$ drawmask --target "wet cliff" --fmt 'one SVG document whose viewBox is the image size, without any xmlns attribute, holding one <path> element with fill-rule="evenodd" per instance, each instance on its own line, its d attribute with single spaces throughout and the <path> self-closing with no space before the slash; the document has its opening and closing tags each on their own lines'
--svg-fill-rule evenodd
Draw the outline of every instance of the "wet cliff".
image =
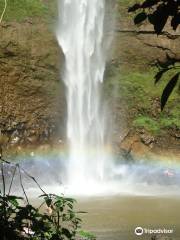
<svg viewBox="0 0 180 240">
<path fill-rule="evenodd" d="M 18 4 L 22 1 L 14 1 L 14 3 L 10 3 L 3 21 L 0 26 L 0 113 L 0 132 L 1 144 L 14 145 L 27 145 L 52 142 L 61 139 L 65 139 L 66 105 L 65 94 L 65 89 L 61 79 L 64 61 L 62 53 L 58 46 L 55 35 L 56 15 L 56 1 L 40 1 L 36 0 L 31 6 Z M 105 74 L 104 99 L 110 107 L 111 120 L 115 126 L 113 130 L 112 136 L 114 143 L 118 146 L 124 144 L 123 146 L 126 150 L 132 145 L 131 140 L 135 138 L 141 144 L 150 149 L 156 147 L 160 148 L 163 146 L 178 149 L 179 145 L 179 123 L 178 119 L 180 114 L 178 109 L 179 95 L 177 89 L 162 114 L 160 110 L 160 96 L 165 82 L 158 87 L 153 85 L 153 77 L 156 70 L 148 65 L 159 59 L 164 61 L 167 53 L 176 57 L 180 56 L 179 42 L 180 40 L 178 30 L 173 38 L 173 32 L 169 35 L 165 34 L 158 37 L 152 33 L 151 27 L 145 24 L 139 28 L 135 28 L 132 21 L 132 17 L 127 14 L 127 10 L 128 2 L 124 3 L 120 1 L 113 1 L 113 4 L 107 8 L 107 13 L 112 17 L 107 17 L 106 23 L 107 29 L 105 36 L 111 34 L 112 41 L 109 48 L 107 66 Z M 0 4 L 1 10 L 4 5 Z"/>
</svg>

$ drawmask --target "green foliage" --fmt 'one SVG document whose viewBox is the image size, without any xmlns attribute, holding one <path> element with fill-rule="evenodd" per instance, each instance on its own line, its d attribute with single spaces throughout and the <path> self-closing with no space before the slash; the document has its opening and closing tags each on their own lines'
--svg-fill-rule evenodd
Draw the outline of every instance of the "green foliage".
<svg viewBox="0 0 180 240">
<path fill-rule="evenodd" d="M 54 194 L 46 194 L 34 178 L 28 174 L 25 170 L 20 168 L 19 164 L 13 164 L 4 160 L 0 155 L 1 166 L 0 164 L 1 170 L 2 185 L 1 183 L 2 191 L 0 188 L 0 235 L 1 239 L 6 240 L 25 240 L 29 239 L 34 240 L 75 240 L 79 236 L 79 232 L 84 233 L 81 229 L 81 220 L 77 215 L 83 212 L 75 212 L 74 207 L 75 200 L 72 198 L 67 198 L 63 196 L 59 196 Z M 30 204 L 22 182 L 22 171 L 29 178 L 34 181 L 39 188 L 43 193 L 40 197 L 42 200 L 40 205 L 38 208 L 33 206 Z M 20 184 L 24 194 L 25 198 L 19 197 L 14 195 L 10 195 L 11 190 L 16 170 L 19 170 Z M 7 189 L 5 170 L 9 167 L 15 167 L 12 169 L 12 176 L 10 185 Z M 86 240 L 95 240 L 90 233 L 86 233 L 83 239 Z"/>
<path fill-rule="evenodd" d="M 176 85 L 179 79 L 179 76 L 180 72 L 177 72 L 170 80 L 164 89 L 161 97 L 161 110 L 163 110 L 165 106 L 168 99 Z"/>
<path fill-rule="evenodd" d="M 154 32 L 159 35 L 159 34 L 163 34 L 163 31 L 167 23 L 170 22 L 173 30 L 176 30 L 180 23 L 180 1 L 174 0 L 168 1 L 170 0 L 144 0 L 143 2 L 134 4 L 130 8 L 129 6 L 128 12 L 135 12 L 136 14 L 134 18 L 134 24 L 136 25 L 142 23 L 147 19 L 150 24 L 154 26 Z M 175 66 L 175 63 L 179 63 L 180 62 L 179 58 L 171 57 L 167 54 L 165 63 L 157 62 L 157 65 L 159 69 L 159 71 L 155 76 L 155 83 L 156 83 L 162 78 L 163 74 L 170 70 L 171 69 L 176 69 L 176 71 L 175 75 L 171 78 L 170 79 L 164 89 L 161 98 L 161 110 L 163 110 L 171 94 L 175 88 L 178 84 L 179 80 L 179 76 L 180 72 L 177 70 L 180 66 Z"/>
<path fill-rule="evenodd" d="M 141 23 L 142 22 L 147 19 L 147 14 L 144 12 L 140 12 L 142 13 L 137 14 L 135 18 L 134 19 L 134 23 L 137 24 Z"/>
<path fill-rule="evenodd" d="M 146 16 L 146 19 L 145 17 L 141 17 L 141 21 L 135 21 L 135 24 L 138 24 L 142 22 L 147 19 L 148 19 L 149 23 L 153 25 L 154 29 L 157 34 L 160 34 L 163 30 L 169 18 L 171 21 L 171 26 L 175 31 L 180 23 L 180 12 L 179 8 L 180 6 L 180 2 L 176 0 L 170 0 L 172 1 L 166 0 L 144 0 L 143 2 L 134 4 L 133 6 L 129 7 L 128 11 L 130 12 L 134 12 L 138 11 L 137 15 L 135 16 L 135 20 L 139 14 Z"/>
<path fill-rule="evenodd" d="M 8 195 L 2 195 L 0 192 L 0 236 L 5 240 L 25 239 L 40 240 L 44 239 L 49 240 L 55 240 L 75 239 L 77 231 L 80 227 L 81 219 L 76 216 L 77 213 L 74 210 L 74 199 L 64 197 L 51 194 L 46 195 L 42 195 L 43 201 L 41 207 L 45 204 L 44 208 L 46 208 L 49 210 L 49 214 L 41 213 L 39 208 L 35 208 L 28 203 L 27 205 L 20 204 L 20 200 L 22 201 L 23 199 L 16 196 Z"/>
<path fill-rule="evenodd" d="M 159 134 L 165 130 L 171 128 L 176 128 L 180 129 L 180 125 L 179 121 L 180 117 L 179 105 L 178 104 L 179 94 L 178 90 L 173 92 L 167 104 L 165 111 L 160 112 L 160 100 L 159 96 L 161 93 L 163 87 L 164 89 L 169 78 L 174 75 L 174 71 L 168 71 L 163 77 L 163 81 L 159 81 L 159 85 L 154 86 L 152 79 L 156 72 L 156 69 L 152 68 L 151 70 L 142 71 L 135 69 L 130 70 L 126 68 L 121 68 L 121 71 L 119 66 L 113 65 L 107 67 L 105 83 L 105 91 L 109 98 L 118 103 L 118 105 L 122 105 L 128 108 L 129 115 L 128 117 L 130 125 L 133 124 L 134 127 L 139 128 L 144 128 L 148 131 L 154 134 Z"/>
<path fill-rule="evenodd" d="M 140 129 L 144 129 L 151 133 L 155 135 L 157 135 L 163 132 L 163 130 L 172 129 L 172 128 L 179 129 L 180 129 L 180 125 L 179 121 L 180 113 L 179 113 L 176 108 L 176 111 L 172 112 L 169 115 L 164 113 L 155 118 L 155 117 L 140 115 L 135 118 L 133 122 L 133 126 Z"/>
<path fill-rule="evenodd" d="M 7 8 L 3 19 L 5 21 L 22 21 L 25 19 L 33 17 L 33 18 L 38 17 L 40 17 L 52 14 L 52 2 L 54 5 L 54 9 L 56 4 L 55 1 L 51 1 L 51 3 L 43 1 L 39 0 L 8 0 Z M 0 0 L 0 11 L 2 12 L 4 5 L 4 0 Z"/>
<path fill-rule="evenodd" d="M 176 127 L 180 128 L 180 124 L 177 118 L 173 117 L 166 117 L 168 118 L 164 117 L 160 119 L 160 125 L 164 128 L 172 128 L 173 126 Z"/>
<path fill-rule="evenodd" d="M 165 129 L 176 128 L 180 129 L 180 120 L 179 122 L 180 116 L 180 112 L 178 108 L 178 107 L 176 108 L 172 108 L 169 114 L 162 113 L 159 119 L 159 123 L 161 127 L 161 128 Z"/>
<path fill-rule="evenodd" d="M 82 236 L 84 240 L 88 239 L 89 240 L 96 240 L 96 237 L 92 234 L 88 232 L 81 230 L 79 233 L 79 234 L 82 239 Z"/>
<path fill-rule="evenodd" d="M 136 118 L 133 123 L 134 126 L 139 128 L 143 128 L 150 132 L 154 133 L 155 134 L 159 133 L 160 131 L 160 127 L 158 123 L 153 119 L 147 116 L 140 116 Z"/>
<path fill-rule="evenodd" d="M 106 87 L 105 91 L 110 93 L 108 94 L 111 94 L 112 99 L 116 93 L 116 97 L 123 98 L 124 100 L 127 104 L 129 108 L 137 107 L 135 108 L 140 111 L 144 109 L 148 110 L 149 109 L 151 104 L 149 100 L 151 99 L 149 98 L 157 97 L 160 91 L 161 90 L 157 87 L 155 88 L 151 80 L 154 74 L 154 71 L 148 71 L 144 72 L 134 69 L 130 71 L 130 69 L 122 69 L 121 70 L 119 66 L 109 66 L 106 73 L 106 77 L 107 81 L 105 83 Z M 116 89 L 116 91 L 113 90 Z"/>
</svg>

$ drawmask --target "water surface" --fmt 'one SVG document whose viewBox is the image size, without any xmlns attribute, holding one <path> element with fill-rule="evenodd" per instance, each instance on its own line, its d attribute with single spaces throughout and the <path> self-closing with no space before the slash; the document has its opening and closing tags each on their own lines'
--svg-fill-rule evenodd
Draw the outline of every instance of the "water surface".
<svg viewBox="0 0 180 240">
<path fill-rule="evenodd" d="M 146 240 L 151 239 L 152 235 L 135 236 L 134 231 L 137 226 L 138 227 L 154 229 L 164 228 L 169 229 L 173 229 L 174 233 L 168 236 L 174 240 L 180 240 L 180 197 L 155 197 L 133 196 L 114 196 L 112 197 L 103 197 L 89 198 L 79 199 L 78 203 L 78 207 L 82 210 L 89 212 L 83 215 L 83 228 L 93 232 L 97 236 L 97 240 L 132 240 L 141 239 Z"/>
</svg>

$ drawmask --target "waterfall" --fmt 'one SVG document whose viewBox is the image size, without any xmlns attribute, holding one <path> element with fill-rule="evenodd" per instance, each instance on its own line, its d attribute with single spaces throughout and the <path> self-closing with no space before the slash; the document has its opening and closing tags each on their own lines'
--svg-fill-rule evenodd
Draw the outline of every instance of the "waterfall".
<svg viewBox="0 0 180 240">
<path fill-rule="evenodd" d="M 67 109 L 67 137 L 69 145 L 68 170 L 68 183 L 71 184 L 81 185 L 88 182 L 102 181 L 104 178 L 105 164 L 106 158 L 104 153 L 105 137 L 105 119 L 104 108 L 101 101 L 101 91 L 105 67 L 105 59 L 103 51 L 103 36 L 104 22 L 105 4 L 104 0 L 59 0 L 59 17 L 57 33 L 58 42 L 61 47 L 65 57 L 65 69 L 63 79 L 66 87 Z"/>
</svg>

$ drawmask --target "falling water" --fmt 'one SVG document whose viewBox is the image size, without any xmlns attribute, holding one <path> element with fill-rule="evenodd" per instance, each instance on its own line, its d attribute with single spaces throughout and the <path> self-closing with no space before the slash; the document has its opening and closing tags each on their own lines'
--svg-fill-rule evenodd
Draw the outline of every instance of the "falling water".
<svg viewBox="0 0 180 240">
<path fill-rule="evenodd" d="M 58 41 L 63 51 L 65 58 L 65 70 L 63 79 L 67 89 L 67 136 L 69 143 L 69 149 L 68 182 L 71 184 L 76 184 L 81 185 L 86 182 L 98 181 L 103 180 L 105 167 L 104 140 L 105 119 L 102 106 L 100 93 L 105 67 L 105 58 L 103 52 L 103 37 L 104 19 L 105 5 L 104 0 L 59 0 L 59 18 L 57 36 Z"/>
</svg>

